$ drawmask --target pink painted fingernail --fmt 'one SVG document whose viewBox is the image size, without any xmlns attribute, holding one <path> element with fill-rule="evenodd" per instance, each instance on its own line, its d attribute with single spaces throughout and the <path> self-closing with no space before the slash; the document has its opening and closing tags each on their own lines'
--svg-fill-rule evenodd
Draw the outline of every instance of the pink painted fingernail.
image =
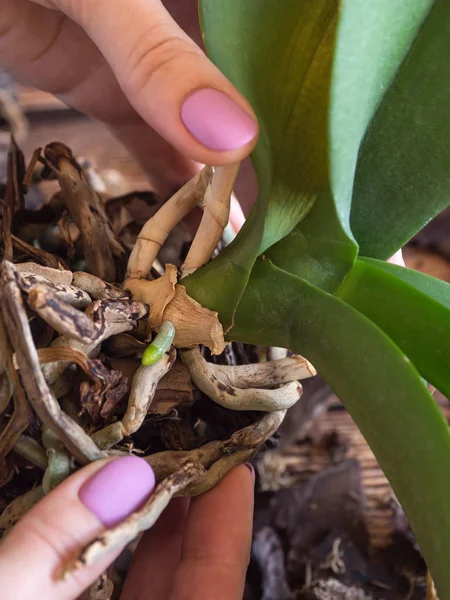
<svg viewBox="0 0 450 600">
<path fill-rule="evenodd" d="M 253 465 L 249 462 L 247 462 L 243 464 L 248 468 L 251 473 L 253 480 L 254 484 L 255 482 L 255 471 Z"/>
<path fill-rule="evenodd" d="M 185 126 L 198 141 L 211 150 L 220 151 L 232 150 L 243 146 L 252 140 L 257 135 L 258 129 L 258 123 L 243 108 L 234 102 L 231 98 L 215 89 L 203 89 L 193 92 L 184 102 L 181 109 L 181 117 Z"/>
<path fill-rule="evenodd" d="M 141 506 L 155 488 L 155 476 L 152 468 L 144 459 L 134 456 L 125 456 L 112 461 L 107 464 L 90 478 L 80 489 L 79 496 L 82 503 L 107 527 L 112 527 L 118 524 Z"/>
</svg>

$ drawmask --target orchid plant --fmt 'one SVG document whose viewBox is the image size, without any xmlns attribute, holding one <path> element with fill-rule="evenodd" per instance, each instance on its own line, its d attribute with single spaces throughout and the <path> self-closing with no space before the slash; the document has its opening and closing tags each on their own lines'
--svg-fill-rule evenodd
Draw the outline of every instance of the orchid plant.
<svg viewBox="0 0 450 600">
<path fill-rule="evenodd" d="M 346 406 L 376 455 L 410 521 L 442 599 L 450 596 L 450 571 L 447 564 L 450 547 L 450 431 L 425 382 L 450 397 L 450 284 L 385 261 L 450 203 L 450 136 L 447 130 L 450 89 L 450 4 L 444 0 L 380 0 L 371 3 L 364 0 L 282 0 L 201 0 L 201 16 L 206 46 L 211 58 L 251 102 L 260 121 L 261 135 L 252 158 L 259 182 L 259 198 L 238 237 L 213 260 L 181 281 L 190 295 L 203 306 L 217 312 L 228 339 L 255 344 L 286 347 L 310 360 Z"/>
</svg>

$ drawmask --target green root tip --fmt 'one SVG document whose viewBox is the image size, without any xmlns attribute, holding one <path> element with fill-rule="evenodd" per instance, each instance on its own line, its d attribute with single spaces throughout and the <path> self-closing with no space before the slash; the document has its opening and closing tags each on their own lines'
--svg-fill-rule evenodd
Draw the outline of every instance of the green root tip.
<svg viewBox="0 0 450 600">
<path fill-rule="evenodd" d="M 145 366 L 149 366 L 154 364 L 160 360 L 164 356 L 164 351 L 151 345 L 146 348 L 142 356 L 141 364 Z"/>
<path fill-rule="evenodd" d="M 151 343 L 144 352 L 141 361 L 142 365 L 147 366 L 153 365 L 160 360 L 169 349 L 174 339 L 175 333 L 175 329 L 173 325 L 170 321 L 164 321 L 162 324 L 159 332 Z"/>
</svg>

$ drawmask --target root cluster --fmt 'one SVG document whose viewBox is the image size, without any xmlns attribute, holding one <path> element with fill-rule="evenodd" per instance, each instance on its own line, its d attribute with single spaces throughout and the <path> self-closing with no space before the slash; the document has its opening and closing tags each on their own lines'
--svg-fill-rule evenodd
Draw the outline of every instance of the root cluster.
<svg viewBox="0 0 450 600">
<path fill-rule="evenodd" d="M 297 355 L 253 364 L 217 364 L 204 359 L 204 347 L 217 356 L 227 346 L 218 316 L 190 299 L 179 280 L 210 260 L 228 222 L 230 198 L 238 167 L 206 168 L 157 210 L 159 200 L 149 194 L 142 206 L 142 195 L 137 195 L 145 220 L 129 209 L 131 196 L 111 199 L 92 187 L 92 171 L 88 175 L 65 145 L 56 142 L 36 151 L 27 169 L 22 154 L 13 141 L 9 157 L 9 176 L 1 206 L 2 226 L 0 280 L 0 497 L 11 500 L 0 516 L 0 532 L 5 536 L 16 521 L 37 501 L 83 464 L 105 457 L 134 453 L 144 456 L 154 469 L 159 484 L 146 505 L 124 522 L 85 546 L 67 568 L 76 568 L 132 540 L 140 532 L 152 526 L 173 495 L 199 495 L 213 486 L 234 466 L 250 459 L 277 430 L 286 412 L 301 396 L 301 379 L 315 375 L 314 367 Z M 202 201 L 204 205 L 203 219 L 185 259 L 177 265 L 167 264 L 161 276 L 155 268 L 165 242 L 183 217 Z M 142 354 L 165 319 L 176 327 L 173 344 L 156 364 L 140 365 Z M 58 191 L 32 210 L 26 205 L 26 193 L 48 178 L 58 183 Z M 29 490 L 21 482 L 21 470 L 32 468 L 36 478 Z M 22 485 L 22 494 L 10 493 Z"/>
</svg>

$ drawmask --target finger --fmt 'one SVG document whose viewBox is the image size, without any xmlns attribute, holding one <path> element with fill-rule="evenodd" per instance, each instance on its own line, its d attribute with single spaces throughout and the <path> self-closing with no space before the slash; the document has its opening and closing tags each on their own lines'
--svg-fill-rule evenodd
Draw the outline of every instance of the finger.
<svg viewBox="0 0 450 600">
<path fill-rule="evenodd" d="M 169 196 L 196 173 L 195 163 L 180 154 L 139 116 L 126 98 L 109 66 L 96 46 L 79 25 L 57 10 L 50 10 L 28 0 L 0 0 L 0 66 L 12 74 L 18 81 L 53 93 L 67 104 L 108 124 L 112 132 L 126 147 L 148 175 L 154 191 L 164 198 Z"/>
<path fill-rule="evenodd" d="M 124 145 L 148 176 L 153 191 L 163 198 L 168 198 L 173 194 L 200 170 L 201 166 L 181 154 L 141 119 L 136 119 L 110 124 L 110 129 L 114 136 Z"/>
<path fill-rule="evenodd" d="M 139 507 L 152 491 L 155 483 L 154 473 L 146 462 L 134 456 L 128 456 L 109 461 L 99 461 L 82 469 L 59 486 L 27 513 L 12 530 L 0 547 L 0 587 L 2 600 L 13 600 L 38 597 L 48 600 L 72 600 L 80 595 L 106 568 L 119 552 L 114 552 L 106 559 L 61 578 L 62 567 L 89 541 L 100 533 L 107 526 L 115 525 Z"/>
<path fill-rule="evenodd" d="M 218 164 L 236 162 L 248 154 L 255 144 L 258 128 L 253 111 L 245 99 L 207 58 L 200 49 L 172 19 L 166 10 L 158 0 L 87 0 L 55 0 L 55 4 L 64 10 L 84 28 L 108 61 L 128 99 L 140 115 L 165 139 L 183 154 L 201 163 Z"/>
<path fill-rule="evenodd" d="M 177 570 L 170 600 L 193 600 L 199 598 L 214 598 L 214 600 L 240 600 L 243 594 L 245 579 L 250 553 L 252 530 L 254 483 L 253 476 L 246 465 L 241 465 L 230 472 L 215 488 L 192 500 L 186 524 L 181 560 Z"/>
<path fill-rule="evenodd" d="M 167 599 L 173 584 L 173 577 L 181 555 L 182 540 L 189 507 L 189 498 L 177 498 L 170 503 L 151 530 L 145 533 L 136 550 L 125 583 L 120 600 L 163 600 Z"/>
<path fill-rule="evenodd" d="M 238 233 L 245 221 L 245 217 L 240 202 L 233 193 L 231 199 L 230 213 L 229 217 L 229 221 L 235 233 Z"/>
<path fill-rule="evenodd" d="M 401 266 L 406 267 L 403 256 L 402 249 L 399 249 L 387 262 Z"/>
</svg>

